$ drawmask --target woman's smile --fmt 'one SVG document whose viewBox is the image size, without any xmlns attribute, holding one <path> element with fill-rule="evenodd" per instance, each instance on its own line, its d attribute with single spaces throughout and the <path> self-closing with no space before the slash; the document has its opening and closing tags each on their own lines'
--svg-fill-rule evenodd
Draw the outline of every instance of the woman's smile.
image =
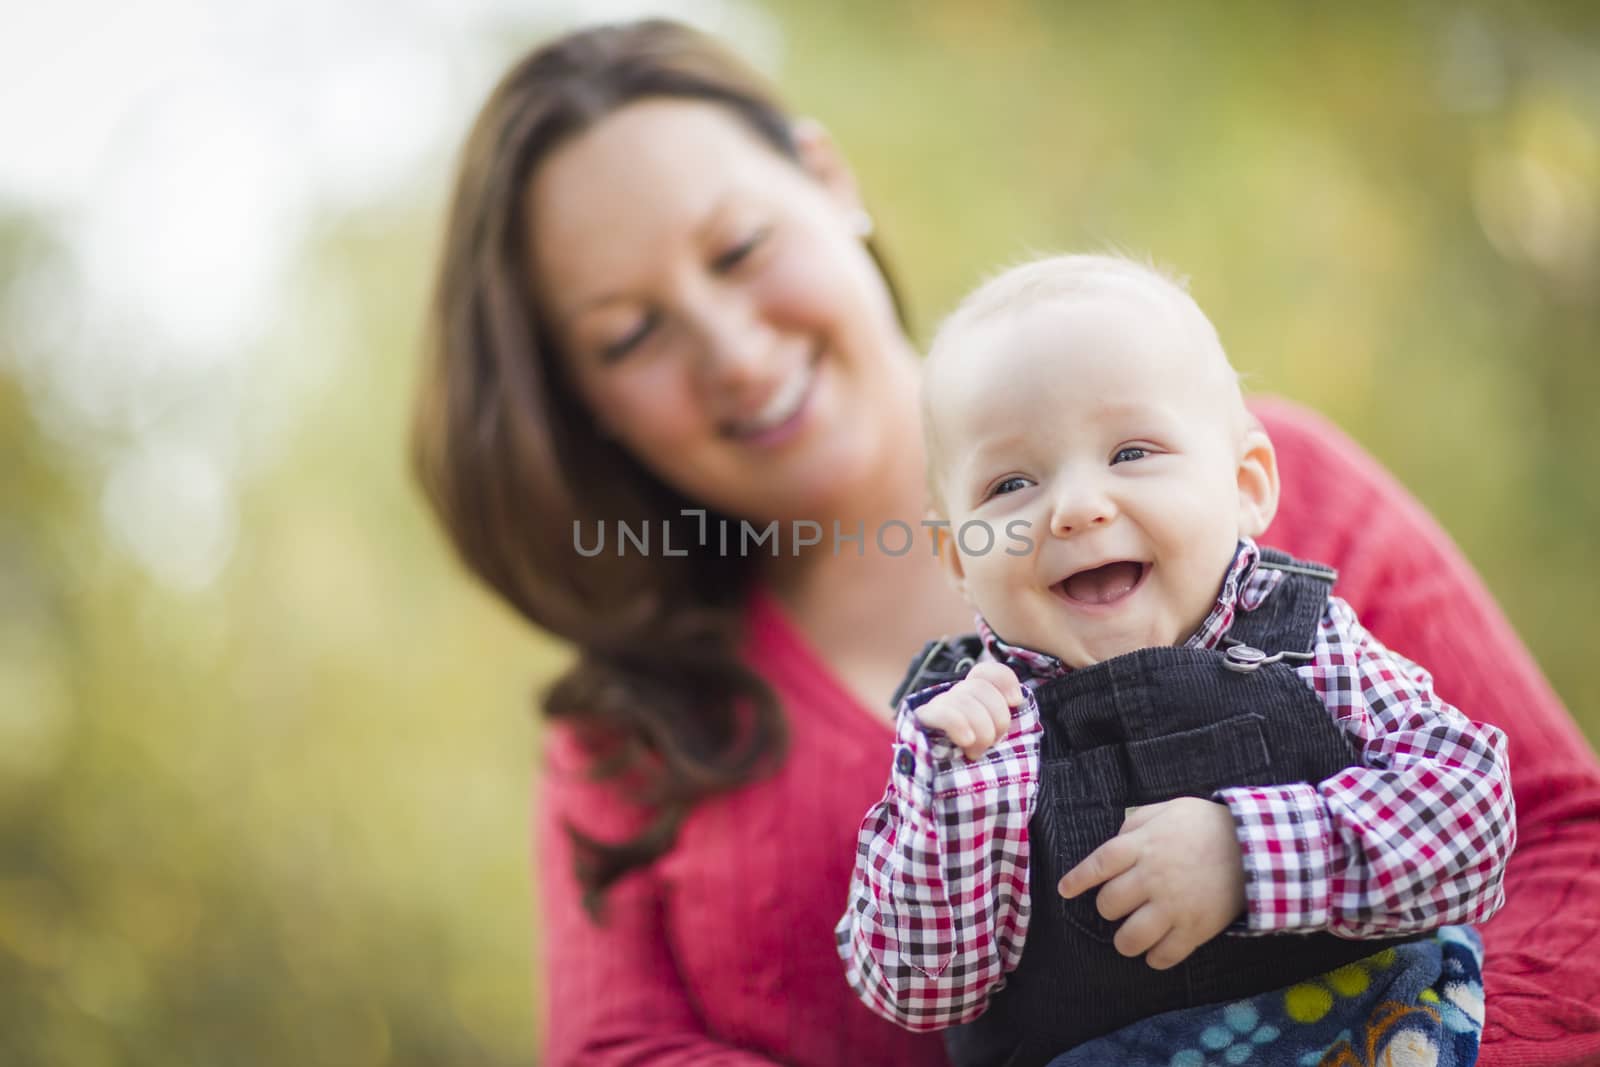
<svg viewBox="0 0 1600 1067">
<path fill-rule="evenodd" d="M 773 447 L 793 439 L 804 427 L 818 377 L 819 352 L 814 354 L 771 391 L 767 399 L 750 415 L 725 421 L 721 429 L 724 434 L 743 443 L 765 447 Z"/>
</svg>

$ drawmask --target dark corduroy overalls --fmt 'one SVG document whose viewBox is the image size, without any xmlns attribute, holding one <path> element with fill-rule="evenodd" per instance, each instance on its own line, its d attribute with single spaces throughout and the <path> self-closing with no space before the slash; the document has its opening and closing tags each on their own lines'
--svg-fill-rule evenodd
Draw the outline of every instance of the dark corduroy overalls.
<svg viewBox="0 0 1600 1067">
<path fill-rule="evenodd" d="M 1187 796 L 1207 797 L 1222 787 L 1322 781 L 1359 762 L 1358 754 L 1294 666 L 1312 651 L 1334 572 L 1264 548 L 1259 566 L 1287 572 L 1259 609 L 1238 614 L 1220 650 L 1167 647 L 1140 650 L 1043 682 L 1034 691 L 1042 715 L 1041 778 L 1030 833 L 1031 918 L 1022 959 L 980 1019 L 947 1032 L 948 1049 L 958 1067 L 1043 1064 L 1073 1046 L 1159 1012 L 1263 994 L 1352 962 L 1407 939 L 1350 941 L 1325 933 L 1215 938 L 1167 972 L 1118 954 L 1112 943 L 1117 925 L 1098 916 L 1094 890 L 1068 901 L 1056 892 L 1058 878 L 1118 832 L 1127 808 Z M 948 665 L 944 675 L 924 657 L 917 688 L 965 673 Z"/>
</svg>

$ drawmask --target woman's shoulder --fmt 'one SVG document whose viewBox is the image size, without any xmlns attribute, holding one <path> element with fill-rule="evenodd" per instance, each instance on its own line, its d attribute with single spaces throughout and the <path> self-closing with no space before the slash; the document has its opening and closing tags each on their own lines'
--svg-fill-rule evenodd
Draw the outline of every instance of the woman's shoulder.
<svg viewBox="0 0 1600 1067">
<path fill-rule="evenodd" d="M 1249 410 L 1259 418 L 1273 442 L 1286 487 L 1291 474 L 1307 476 L 1294 481 L 1317 481 L 1319 473 L 1325 477 L 1331 468 L 1340 475 L 1358 474 L 1363 482 L 1384 483 L 1392 480 L 1377 461 L 1347 434 L 1325 416 L 1296 402 L 1278 396 L 1251 396 L 1247 402 Z"/>
<path fill-rule="evenodd" d="M 629 776 L 607 775 L 606 766 L 622 755 L 621 744 L 576 728 L 574 724 L 558 720 L 545 723 L 540 734 L 541 772 L 538 776 L 537 793 L 541 807 L 584 833 L 604 839 L 619 839 L 640 832 L 649 821 L 651 812 L 636 799 L 639 791 L 629 788 Z"/>
<path fill-rule="evenodd" d="M 1412 603 L 1422 594 L 1441 599 L 1451 612 L 1488 610 L 1493 604 L 1456 546 L 1418 500 L 1369 453 L 1325 417 L 1291 401 L 1273 397 L 1253 397 L 1248 404 L 1271 436 L 1278 459 L 1281 488 L 1277 514 L 1261 540 L 1299 557 L 1328 563 L 1339 571 L 1338 593 L 1353 606 L 1364 624 L 1391 647 L 1413 648 L 1418 629 L 1432 624 L 1421 612 L 1411 611 L 1391 620 L 1401 602 Z"/>
<path fill-rule="evenodd" d="M 592 742 L 584 740 L 574 726 L 566 722 L 554 721 L 545 724 L 541 732 L 541 752 L 546 781 L 562 785 L 569 785 L 585 779 L 592 770 L 599 755 Z"/>
<path fill-rule="evenodd" d="M 1340 567 L 1375 562 L 1362 557 L 1375 552 L 1408 554 L 1413 548 L 1445 549 L 1445 538 L 1414 497 L 1365 449 L 1324 416 L 1294 402 L 1278 397 L 1251 397 L 1248 407 L 1261 421 L 1274 444 L 1281 485 L 1277 514 L 1263 540 L 1303 558 L 1318 559 Z"/>
</svg>

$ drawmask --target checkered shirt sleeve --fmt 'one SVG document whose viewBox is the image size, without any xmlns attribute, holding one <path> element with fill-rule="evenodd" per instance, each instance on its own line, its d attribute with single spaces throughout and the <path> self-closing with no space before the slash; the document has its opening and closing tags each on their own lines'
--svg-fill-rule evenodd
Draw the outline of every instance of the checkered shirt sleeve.
<svg viewBox="0 0 1600 1067">
<path fill-rule="evenodd" d="M 834 931 L 850 987 L 874 1012 L 913 1031 L 936 1030 L 978 1017 L 1020 959 L 1029 920 L 1028 824 L 1032 814 L 1039 767 L 1040 714 L 1030 691 L 1014 711 L 1009 732 L 977 761 L 968 760 L 941 732 L 921 727 L 915 710 L 955 683 L 948 683 L 913 694 L 898 708 L 892 772 L 883 798 L 867 814 L 860 827 L 848 909 Z"/>
<path fill-rule="evenodd" d="M 1332 596 L 1319 628 L 1314 658 L 1296 669 L 1361 753 L 1361 764 L 1317 784 L 1228 788 L 1213 795 L 1231 808 L 1244 858 L 1248 914 L 1234 932 L 1329 931 L 1351 938 L 1396 935 L 1488 919 L 1503 903 L 1502 875 L 1516 838 L 1504 733 L 1492 726 L 1472 721 L 1434 695 L 1429 673 L 1389 650 L 1363 628 L 1344 601 Z"/>
</svg>

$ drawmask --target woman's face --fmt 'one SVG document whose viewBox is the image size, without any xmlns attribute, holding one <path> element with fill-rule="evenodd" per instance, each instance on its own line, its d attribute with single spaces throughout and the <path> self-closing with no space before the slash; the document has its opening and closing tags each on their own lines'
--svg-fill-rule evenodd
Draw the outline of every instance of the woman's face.
<svg viewBox="0 0 1600 1067">
<path fill-rule="evenodd" d="M 625 106 L 557 150 L 538 168 L 529 191 L 530 243 L 541 311 L 549 319 L 572 380 L 602 432 L 616 438 L 658 476 L 685 495 L 729 514 L 753 519 L 828 518 L 846 488 L 875 472 L 896 442 L 883 410 L 890 390 L 906 390 L 906 347 L 884 282 L 862 243 L 854 184 L 825 141 L 805 142 L 806 167 L 776 153 L 728 110 L 712 104 L 657 98 Z"/>
</svg>

